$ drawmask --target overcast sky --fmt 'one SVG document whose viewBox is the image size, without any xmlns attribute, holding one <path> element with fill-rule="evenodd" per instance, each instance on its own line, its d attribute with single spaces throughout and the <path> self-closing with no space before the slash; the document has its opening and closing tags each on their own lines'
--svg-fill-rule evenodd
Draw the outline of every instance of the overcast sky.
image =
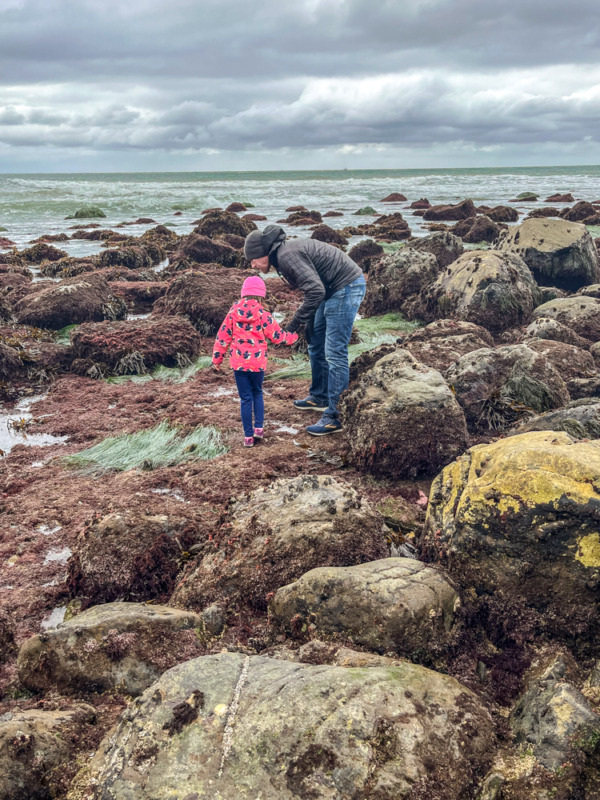
<svg viewBox="0 0 600 800">
<path fill-rule="evenodd" d="M 503 0 L 499 4 L 478 0 L 225 0 L 0 0 L 0 172 L 57 171 L 215 170 L 439 167 L 578 164 L 600 163 L 600 29 L 598 0 Z"/>
</svg>

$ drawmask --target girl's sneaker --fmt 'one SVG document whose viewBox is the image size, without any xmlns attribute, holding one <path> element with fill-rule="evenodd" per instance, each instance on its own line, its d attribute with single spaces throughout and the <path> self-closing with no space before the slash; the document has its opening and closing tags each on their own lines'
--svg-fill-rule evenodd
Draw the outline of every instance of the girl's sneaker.
<svg viewBox="0 0 600 800">
<path fill-rule="evenodd" d="M 245 437 L 244 440 L 244 446 L 246 447 L 250 447 L 254 446 L 254 437 Z"/>
<path fill-rule="evenodd" d="M 264 429 L 262 428 L 255 428 L 254 431 L 254 439 L 261 440 L 263 439 L 264 435 Z"/>
</svg>

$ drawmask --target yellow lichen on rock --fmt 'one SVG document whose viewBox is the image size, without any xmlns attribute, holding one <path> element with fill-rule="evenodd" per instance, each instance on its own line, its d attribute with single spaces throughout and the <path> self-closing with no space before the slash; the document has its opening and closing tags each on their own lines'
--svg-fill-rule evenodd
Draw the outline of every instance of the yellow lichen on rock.
<svg viewBox="0 0 600 800">
<path fill-rule="evenodd" d="M 576 550 L 575 558 L 586 567 L 600 567 L 600 534 L 596 532 L 581 537 L 578 541 L 577 552 Z"/>
</svg>

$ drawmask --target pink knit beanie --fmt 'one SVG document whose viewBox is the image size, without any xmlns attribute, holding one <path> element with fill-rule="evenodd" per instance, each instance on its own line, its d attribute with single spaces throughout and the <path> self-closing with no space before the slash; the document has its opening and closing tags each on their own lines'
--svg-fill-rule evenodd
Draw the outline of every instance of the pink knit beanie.
<svg viewBox="0 0 600 800">
<path fill-rule="evenodd" d="M 262 278 L 258 276 L 251 276 L 244 281 L 241 292 L 241 297 L 251 296 L 266 297 L 266 285 Z"/>
</svg>

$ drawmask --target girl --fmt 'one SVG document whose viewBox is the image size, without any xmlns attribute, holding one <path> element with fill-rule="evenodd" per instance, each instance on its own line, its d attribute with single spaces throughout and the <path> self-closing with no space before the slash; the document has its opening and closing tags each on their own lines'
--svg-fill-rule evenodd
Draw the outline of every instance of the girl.
<svg viewBox="0 0 600 800">
<path fill-rule="evenodd" d="M 262 387 L 267 360 L 267 339 L 276 344 L 291 345 L 297 341 L 298 334 L 285 332 L 261 304 L 261 300 L 266 294 L 266 283 L 257 275 L 245 279 L 241 292 L 241 299 L 232 306 L 225 318 L 216 337 L 212 361 L 215 369 L 219 369 L 230 346 L 230 365 L 233 370 L 241 403 L 241 413 L 244 430 L 244 446 L 253 447 L 255 439 L 259 440 L 263 438 L 264 415 L 264 404 Z"/>
</svg>

